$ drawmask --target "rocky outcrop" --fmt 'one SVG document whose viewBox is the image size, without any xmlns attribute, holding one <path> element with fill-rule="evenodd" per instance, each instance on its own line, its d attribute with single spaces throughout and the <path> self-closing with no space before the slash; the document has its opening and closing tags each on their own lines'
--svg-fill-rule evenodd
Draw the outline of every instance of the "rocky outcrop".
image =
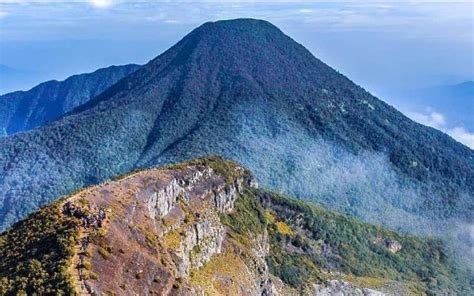
<svg viewBox="0 0 474 296">
<path fill-rule="evenodd" d="M 382 246 L 387 249 L 394 254 L 399 252 L 403 248 L 402 244 L 398 241 L 394 239 L 385 237 L 376 237 L 373 242 L 378 245 Z"/>
<path fill-rule="evenodd" d="M 338 280 L 330 280 L 323 285 L 321 284 L 314 284 L 314 294 L 312 295 L 319 296 L 363 296 L 382 296 L 387 295 L 382 292 L 371 289 L 363 288 L 358 288 L 351 284 L 347 282 Z"/>
<path fill-rule="evenodd" d="M 402 248 L 402 247 L 401 243 L 396 240 L 390 239 L 385 239 L 385 244 L 388 249 L 393 253 L 395 253 L 399 252 Z"/>
<path fill-rule="evenodd" d="M 108 291 L 113 291 L 118 295 L 128 295 L 128 291 L 142 291 L 147 294 L 164 294 L 179 292 L 189 296 L 189 291 L 201 292 L 200 286 L 190 284 L 189 279 L 193 271 L 199 270 L 216 256 L 229 252 L 226 246 L 227 232 L 219 216 L 231 213 L 238 196 L 248 187 L 255 184 L 247 171 L 235 165 L 229 165 L 229 175 L 218 174 L 210 165 L 196 164 L 162 170 L 151 170 L 139 172 L 116 181 L 92 188 L 68 199 L 77 204 L 86 204 L 89 209 L 107 209 L 110 213 L 107 224 L 95 234 L 90 234 L 91 242 L 84 253 L 91 254 L 82 265 L 91 267 L 84 270 L 84 283 L 99 294 Z M 249 268 L 249 272 L 255 275 L 256 287 L 269 290 L 268 271 L 264 258 L 268 248 L 262 237 L 259 248 L 255 250 L 255 268 Z"/>
<path fill-rule="evenodd" d="M 219 217 L 213 217 L 211 218 L 207 218 L 187 227 L 180 245 L 176 253 L 179 259 L 178 268 L 177 270 L 180 277 L 184 277 L 189 276 L 191 269 L 199 268 L 209 261 L 213 255 L 222 253 L 222 246 L 225 236 L 225 229 L 216 218 Z"/>
<path fill-rule="evenodd" d="M 273 295 L 274 288 L 270 275 L 269 268 L 265 260 L 265 259 L 269 252 L 269 248 L 268 237 L 266 233 L 256 239 L 252 249 L 253 257 L 253 262 L 255 267 L 256 275 L 256 283 L 258 294 L 263 295 Z"/>
<path fill-rule="evenodd" d="M 186 197 L 186 192 L 192 188 L 201 178 L 209 177 L 212 172 L 211 168 L 205 168 L 205 169 L 193 171 L 186 175 L 179 178 L 172 178 L 169 183 L 150 194 L 150 195 L 146 203 L 150 216 L 154 219 L 161 218 L 169 213 L 176 205 L 179 196 L 184 194 Z"/>
</svg>

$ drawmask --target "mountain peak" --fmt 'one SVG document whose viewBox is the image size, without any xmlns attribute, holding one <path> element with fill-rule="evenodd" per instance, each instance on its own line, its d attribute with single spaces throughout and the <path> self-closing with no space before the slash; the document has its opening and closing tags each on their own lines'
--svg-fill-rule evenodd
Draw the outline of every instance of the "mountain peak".
<svg viewBox="0 0 474 296">
<path fill-rule="evenodd" d="M 268 21 L 253 19 L 236 19 L 232 20 L 225 20 L 205 23 L 195 29 L 187 35 L 173 47 L 162 55 L 173 53 L 177 50 L 176 54 L 181 57 L 187 57 L 190 55 L 195 55 L 206 56 L 206 54 L 213 54 L 215 58 L 205 61 L 210 65 L 214 65 L 213 61 L 216 62 L 220 60 L 219 58 L 233 56 L 237 59 L 245 56 L 254 57 L 257 55 L 263 56 L 270 50 L 275 47 L 280 48 L 280 54 L 284 54 L 284 48 L 290 48 L 295 45 L 299 45 L 286 35 L 279 29 Z M 231 59 L 227 59 L 227 66 L 231 66 L 237 60 Z M 244 63 L 245 59 L 240 62 Z"/>
<path fill-rule="evenodd" d="M 249 33 L 256 34 L 263 32 L 274 33 L 281 32 L 276 26 L 269 22 L 265 20 L 248 18 L 237 18 L 239 19 L 222 20 L 211 22 L 207 22 L 203 24 L 197 28 L 193 31 L 200 34 L 205 34 L 210 32 L 223 31 L 227 34 Z"/>
<path fill-rule="evenodd" d="M 455 218 L 461 221 L 472 221 L 473 191 L 473 152 L 440 132 L 416 124 L 316 58 L 302 46 L 265 21 L 243 19 L 206 23 L 189 34 L 171 48 L 69 115 L 40 129 L 0 139 L 0 176 L 0 186 L 7 189 L 0 193 L 0 228 L 7 226 L 43 204 L 80 187 L 101 182 L 113 176 L 133 170 L 187 160 L 210 154 L 217 154 L 240 162 L 254 171 L 260 183 L 271 189 L 317 201 L 328 207 L 398 229 L 416 232 L 442 229 L 428 226 L 438 225 L 440 218 Z"/>
</svg>

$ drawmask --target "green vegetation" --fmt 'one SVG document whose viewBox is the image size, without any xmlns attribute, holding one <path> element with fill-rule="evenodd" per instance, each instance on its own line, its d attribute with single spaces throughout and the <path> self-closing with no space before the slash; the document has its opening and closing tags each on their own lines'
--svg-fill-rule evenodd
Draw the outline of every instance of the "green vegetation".
<svg viewBox="0 0 474 296">
<path fill-rule="evenodd" d="M 311 283 L 319 283 L 331 279 L 339 279 L 348 281 L 359 287 L 379 288 L 394 283 L 400 284 L 415 294 L 439 295 L 444 294 L 470 295 L 470 277 L 466 270 L 448 254 L 441 240 L 404 235 L 339 214 L 324 209 L 315 205 L 273 193 L 244 186 L 243 192 L 235 202 L 235 209 L 229 214 L 220 213 L 220 220 L 227 227 L 228 243 L 224 254 L 218 255 L 200 270 L 193 270 L 190 281 L 202 284 L 207 291 L 219 291 L 223 294 L 232 293 L 238 286 L 233 284 L 228 291 L 220 291 L 221 287 L 214 284 L 212 279 L 220 273 L 230 277 L 236 283 L 245 278 L 246 262 L 254 254 L 251 250 L 266 237 L 270 248 L 266 260 L 271 272 L 289 286 L 301 291 Z M 49 206 L 41 209 L 0 235 L 0 295 L 69 295 L 74 293 L 71 275 L 68 270 L 73 251 L 78 239 L 78 221 L 74 218 L 63 217 L 60 213 L 59 201 Z M 239 169 L 234 163 L 225 161 L 218 157 L 210 157 L 193 161 L 187 164 L 175 165 L 171 168 L 184 168 L 190 165 L 209 165 L 225 179 L 246 176 L 249 172 Z M 176 229 L 163 236 L 163 245 L 151 230 L 137 226 L 138 230 L 144 235 L 150 248 L 165 247 L 174 251 L 182 244 L 182 234 Z M 123 249 L 114 249 L 99 230 L 90 235 L 91 241 L 98 246 L 98 252 L 105 259 L 109 259 L 112 253 L 125 254 Z M 87 277 L 96 279 L 100 276 L 92 272 L 90 262 L 86 261 L 83 265 Z M 196 220 L 183 203 L 178 203 L 183 209 L 189 226 Z M 191 252 L 191 256 L 203 252 L 197 245 Z M 161 264 L 165 267 L 171 265 L 161 256 Z M 134 273 L 136 279 L 142 279 L 142 273 Z M 87 199 L 80 199 L 82 205 L 87 205 Z M 179 287 L 184 284 L 178 281 L 175 285 Z"/>
<path fill-rule="evenodd" d="M 71 276 L 67 271 L 68 265 L 71 258 L 77 235 L 75 228 L 79 224 L 73 219 L 68 219 L 61 216 L 58 202 L 50 206 L 43 208 L 31 215 L 27 219 L 13 225 L 10 230 L 0 235 L 0 295 L 69 295 L 74 294 Z"/>
<path fill-rule="evenodd" d="M 271 247 L 267 262 L 272 273 L 294 288 L 303 289 L 309 282 L 320 282 L 330 279 L 339 278 L 363 287 L 378 288 L 390 281 L 400 282 L 415 294 L 423 294 L 434 295 L 448 293 L 468 295 L 470 291 L 468 274 L 459 263 L 449 257 L 441 241 L 434 239 L 406 236 L 344 216 L 304 202 L 261 190 L 247 190 L 236 202 L 233 213 L 221 216 L 222 222 L 230 228 L 229 236 L 241 246 L 249 246 L 253 238 L 267 230 Z M 384 242 L 389 239 L 398 242 L 403 246 L 398 252 L 391 252 Z"/>
<path fill-rule="evenodd" d="M 328 275 L 322 275 L 321 271 L 337 271 L 361 279 L 365 278 L 365 283 L 379 283 L 389 280 L 403 282 L 412 289 L 414 293 L 441 294 L 449 292 L 464 295 L 470 293 L 468 273 L 458 263 L 448 256 L 443 244 L 440 240 L 410 236 L 406 236 L 350 218 L 298 200 L 285 197 L 277 194 L 260 191 L 255 191 L 255 196 L 271 208 L 276 214 L 277 219 L 281 219 L 298 231 L 296 235 L 283 233 L 277 226 L 268 228 L 270 236 L 271 246 L 270 255 L 267 260 L 272 272 L 280 277 L 284 281 L 295 288 L 299 287 L 310 279 L 314 280 L 323 279 Z M 402 249 L 395 253 L 391 252 L 381 240 L 390 239 L 398 242 L 402 245 Z M 288 245 L 292 246 L 302 252 L 288 252 Z M 304 234 L 310 232 L 310 237 Z"/>
<path fill-rule="evenodd" d="M 2 127 L 5 127 L 5 133 L 13 134 L 21 131 L 25 131 L 37 127 L 54 120 L 82 104 L 93 98 L 124 77 L 137 70 L 140 66 L 132 64 L 129 65 L 115 66 L 99 69 L 92 73 L 81 74 L 72 76 L 63 81 L 48 81 L 40 84 L 27 91 L 13 92 L 0 96 L 0 134 L 0 138 L 2 134 Z"/>
<path fill-rule="evenodd" d="M 227 214 L 221 214 L 220 218 L 222 223 L 230 228 L 229 236 L 237 242 L 243 245 L 247 245 L 251 242 L 249 238 L 256 238 L 258 234 L 263 234 L 267 226 L 267 221 L 264 209 L 257 199 L 253 197 L 252 191 L 246 189 L 244 193 L 236 200 L 233 213 Z"/>
</svg>

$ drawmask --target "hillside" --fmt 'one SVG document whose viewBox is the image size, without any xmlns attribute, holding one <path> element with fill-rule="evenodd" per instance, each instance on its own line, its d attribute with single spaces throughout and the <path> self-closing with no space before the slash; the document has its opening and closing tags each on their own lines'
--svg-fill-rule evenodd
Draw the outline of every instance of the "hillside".
<svg viewBox="0 0 474 296">
<path fill-rule="evenodd" d="M 76 75 L 70 77 L 63 81 L 50 81 L 39 84 L 28 91 L 17 91 L 0 96 L 0 130 L 5 129 L 8 134 L 29 130 L 54 120 L 66 113 L 71 111 L 76 107 L 88 101 L 124 77 L 138 69 L 138 65 L 129 64 L 122 66 L 113 66 L 97 70 L 91 73 Z"/>
<path fill-rule="evenodd" d="M 317 293 L 357 295 L 430 295 L 451 293 L 459 295 L 470 294 L 469 280 L 461 266 L 451 259 L 440 241 L 403 235 L 325 210 L 319 207 L 256 188 L 256 184 L 249 172 L 233 163 L 214 157 L 159 169 L 141 171 L 80 191 L 38 211 L 0 235 L 0 295 L 33 294 L 95 294 L 130 295 L 138 291 L 144 295 L 195 295 L 203 292 L 209 295 L 313 295 Z"/>
<path fill-rule="evenodd" d="M 251 169 L 264 187 L 300 198 L 317 201 L 329 208 L 358 217 L 370 222 L 417 233 L 448 233 L 459 239 L 474 219 L 474 152 L 440 132 L 413 122 L 316 58 L 308 51 L 268 22 L 248 19 L 207 23 L 197 28 L 168 50 L 67 116 L 35 130 L 0 139 L 0 228 L 4 229 L 40 206 L 82 187 L 102 182 L 112 177 L 132 170 L 177 162 L 209 154 L 217 154 L 239 162 Z"/>
</svg>

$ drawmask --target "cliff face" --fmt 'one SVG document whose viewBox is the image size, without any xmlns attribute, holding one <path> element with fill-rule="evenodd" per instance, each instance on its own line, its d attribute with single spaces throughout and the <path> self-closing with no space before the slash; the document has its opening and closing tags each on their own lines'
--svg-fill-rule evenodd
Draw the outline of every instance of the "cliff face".
<svg viewBox="0 0 474 296">
<path fill-rule="evenodd" d="M 246 171 L 239 167 L 231 168 L 234 178 L 229 180 L 215 173 L 212 167 L 197 165 L 175 170 L 153 170 L 136 173 L 119 181 L 85 191 L 66 200 L 77 208 L 86 203 L 87 213 L 101 210 L 108 214 L 106 221 L 99 229 L 81 228 L 81 240 L 89 241 L 87 248 L 88 256 L 76 254 L 72 262 L 79 262 L 78 287 L 83 290 L 100 294 L 110 291 L 125 295 L 140 290 L 140 294 L 182 294 L 203 289 L 198 285 L 191 285 L 188 280 L 193 271 L 203 267 L 214 256 L 225 253 L 226 230 L 218 215 L 227 213 L 233 210 L 235 201 L 242 188 L 250 184 L 250 179 L 246 175 Z M 248 287 L 249 291 L 256 292 L 255 287 Z M 81 266 L 82 261 L 88 262 L 85 266 Z"/>
<path fill-rule="evenodd" d="M 446 257 L 437 242 L 405 237 L 307 204 L 258 189 L 250 173 L 238 165 L 216 158 L 197 160 L 181 165 L 137 172 L 110 182 L 89 188 L 62 199 L 16 224 L 0 237 L 0 289 L 0 295 L 32 294 L 151 295 L 394 295 L 432 291 L 462 291 L 467 288 L 464 278 Z M 428 287 L 425 282 L 431 279 L 440 286 Z M 421 274 L 420 270 L 431 270 Z"/>
</svg>

